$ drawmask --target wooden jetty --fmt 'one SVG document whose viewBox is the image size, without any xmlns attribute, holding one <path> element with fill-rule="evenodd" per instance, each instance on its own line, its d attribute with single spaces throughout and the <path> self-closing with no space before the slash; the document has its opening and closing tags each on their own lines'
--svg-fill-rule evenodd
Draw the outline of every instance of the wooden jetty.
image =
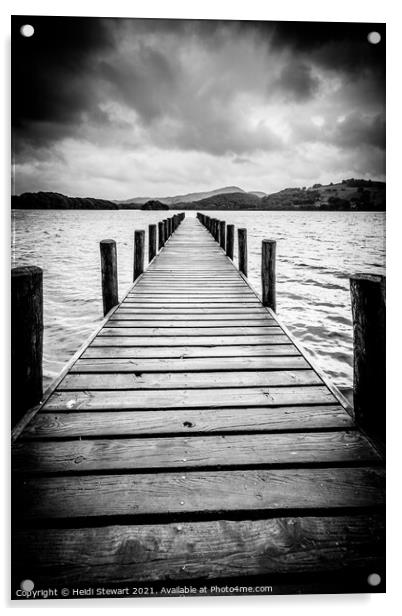
<svg viewBox="0 0 402 616">
<path fill-rule="evenodd" d="M 272 588 L 271 592 L 375 592 L 384 590 L 384 473 L 382 449 L 356 424 L 345 400 L 311 364 L 274 313 L 273 246 L 267 244 L 263 257 L 267 265 L 262 301 L 247 283 L 246 234 L 240 230 L 241 272 L 232 263 L 234 230 L 201 214 L 196 218 L 176 217 L 171 225 L 159 224 L 159 253 L 153 229 L 148 269 L 135 269 L 135 281 L 121 303 L 110 309 L 100 327 L 74 357 L 45 398 L 18 423 L 14 431 L 13 458 L 13 585 L 18 588 L 21 580 L 31 579 L 37 587 L 74 588 L 121 585 L 152 589 L 141 594 L 159 593 L 162 586 L 201 584 Z M 368 580 L 373 573 L 381 576 L 381 584 L 370 587 Z M 117 286 L 107 301 L 116 301 Z"/>
</svg>

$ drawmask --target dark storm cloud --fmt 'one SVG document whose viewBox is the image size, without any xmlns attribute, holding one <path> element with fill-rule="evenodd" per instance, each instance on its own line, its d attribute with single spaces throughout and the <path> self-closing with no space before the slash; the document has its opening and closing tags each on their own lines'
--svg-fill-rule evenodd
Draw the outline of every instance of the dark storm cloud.
<svg viewBox="0 0 402 616">
<path fill-rule="evenodd" d="M 272 47 L 277 48 L 290 48 L 297 55 L 306 55 L 324 67 L 338 71 L 345 71 L 353 73 L 368 69 L 377 71 L 382 75 L 385 58 L 385 24 L 322 22 L 278 22 L 272 25 Z M 378 45 L 367 44 L 367 34 L 372 31 L 378 31 L 382 37 L 382 42 Z"/>
<path fill-rule="evenodd" d="M 80 151 L 86 153 L 81 172 L 91 177 L 105 176 L 100 152 L 112 151 L 117 160 L 132 154 L 139 170 L 154 155 L 167 167 L 166 176 L 171 175 L 171 167 L 163 160 L 181 156 L 193 171 L 207 155 L 223 166 L 228 160 L 238 171 L 264 173 L 265 163 L 258 167 L 257 157 L 277 155 L 290 175 L 298 147 L 335 146 L 340 156 L 356 147 L 380 150 L 384 145 L 384 64 L 385 32 L 383 26 L 370 24 L 344 24 L 125 19 L 33 17 L 13 17 L 12 28 L 13 134 L 16 165 L 24 165 L 30 182 L 39 163 L 54 181 L 60 171 L 54 171 L 53 161 L 68 171 Z M 32 38 L 23 38 L 18 31 L 23 23 L 31 23 L 36 31 Z M 378 30 L 384 38 L 379 45 L 369 45 L 367 35 L 370 30 Z M 306 153 L 306 169 L 315 155 Z M 375 156 L 370 154 L 370 169 L 375 165 Z M 378 162 L 378 173 L 382 173 L 382 162 Z M 132 175 L 130 168 L 123 172 Z"/>
<path fill-rule="evenodd" d="M 317 92 L 319 85 L 319 79 L 313 75 L 311 66 L 299 61 L 295 61 L 288 64 L 283 68 L 279 77 L 274 85 L 284 96 L 286 98 L 297 101 L 304 101 L 310 99 Z"/>
</svg>

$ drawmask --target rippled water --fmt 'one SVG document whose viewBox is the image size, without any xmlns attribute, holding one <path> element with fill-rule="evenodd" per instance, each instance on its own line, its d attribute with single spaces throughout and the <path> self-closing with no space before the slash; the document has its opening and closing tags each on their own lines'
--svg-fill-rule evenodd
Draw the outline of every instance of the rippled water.
<svg viewBox="0 0 402 616">
<path fill-rule="evenodd" d="M 351 313 L 348 275 L 355 272 L 384 273 L 385 261 L 385 217 L 384 213 L 342 212 L 221 212 L 217 216 L 239 227 L 246 227 L 248 231 L 249 279 L 256 290 L 260 293 L 260 269 L 261 239 L 277 239 L 277 309 L 279 315 L 318 366 L 342 389 L 349 390 L 352 383 L 352 340 Z M 133 229 L 141 229 L 166 217 L 164 212 L 120 211 L 35 211 L 17 210 L 12 213 L 13 234 L 12 265 L 37 265 L 44 269 L 44 307 L 45 315 L 44 366 L 46 385 L 53 379 L 102 318 L 99 240 L 111 238 L 117 241 L 119 288 L 120 298 L 132 280 L 132 251 Z M 195 212 L 188 212 L 186 216 L 194 216 Z"/>
</svg>

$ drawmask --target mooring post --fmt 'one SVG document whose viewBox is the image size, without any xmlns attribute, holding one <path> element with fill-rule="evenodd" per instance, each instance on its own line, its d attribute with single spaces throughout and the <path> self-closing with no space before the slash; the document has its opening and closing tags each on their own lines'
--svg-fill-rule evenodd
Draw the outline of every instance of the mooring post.
<svg viewBox="0 0 402 616">
<path fill-rule="evenodd" d="M 386 431 L 385 405 L 386 391 L 385 323 L 386 285 L 385 276 L 362 274 L 356 274 L 350 278 L 351 302 L 352 308 L 354 351 L 354 380 L 353 391 L 355 419 L 370 435 L 384 443 Z"/>
<path fill-rule="evenodd" d="M 220 244 L 221 248 L 225 250 L 226 244 L 226 222 L 222 220 L 220 222 Z"/>
<path fill-rule="evenodd" d="M 160 221 L 158 223 L 158 248 L 160 251 L 164 244 L 163 231 L 163 223 L 164 222 Z"/>
<path fill-rule="evenodd" d="M 150 263 L 155 256 L 156 254 L 156 224 L 150 224 L 149 226 L 148 241 L 149 239 L 148 246 L 148 259 Z"/>
<path fill-rule="evenodd" d="M 168 227 L 168 223 L 167 219 L 164 219 L 163 223 L 164 227 L 164 243 L 166 243 L 169 238 Z"/>
<path fill-rule="evenodd" d="M 23 266 L 12 269 L 11 318 L 11 339 L 12 361 L 11 369 L 12 379 L 11 421 L 13 426 L 19 421 L 26 411 L 40 402 L 43 393 L 42 384 L 43 327 L 43 273 L 41 268 L 34 266 Z"/>
<path fill-rule="evenodd" d="M 247 252 L 247 228 L 238 228 L 238 255 L 239 269 L 246 277 L 248 273 Z"/>
<path fill-rule="evenodd" d="M 116 241 L 108 239 L 100 241 L 101 264 L 102 286 L 103 307 L 104 315 L 106 315 L 112 308 L 118 304 L 118 288 L 117 265 L 117 258 Z"/>
<path fill-rule="evenodd" d="M 218 241 L 219 227 L 219 220 L 215 218 L 214 221 L 214 237 L 215 241 Z"/>
<path fill-rule="evenodd" d="M 262 241 L 261 264 L 262 297 L 263 305 L 270 308 L 276 313 L 276 241 L 266 239 Z"/>
<path fill-rule="evenodd" d="M 232 260 L 233 260 L 234 248 L 234 225 L 232 224 L 228 224 L 226 228 L 226 253 L 228 257 Z"/>
<path fill-rule="evenodd" d="M 134 282 L 143 272 L 144 270 L 144 259 L 145 237 L 145 230 L 135 230 L 134 237 L 134 256 L 133 279 Z"/>
</svg>

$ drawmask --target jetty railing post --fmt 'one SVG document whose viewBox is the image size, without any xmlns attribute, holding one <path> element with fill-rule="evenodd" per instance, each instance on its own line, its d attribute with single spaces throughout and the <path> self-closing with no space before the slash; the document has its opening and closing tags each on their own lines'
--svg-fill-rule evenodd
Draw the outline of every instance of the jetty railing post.
<svg viewBox="0 0 402 616">
<path fill-rule="evenodd" d="M 239 269 L 246 277 L 248 274 L 248 270 L 247 247 L 247 229 L 243 228 L 238 228 L 238 255 Z"/>
<path fill-rule="evenodd" d="M 103 311 L 105 316 L 114 306 L 118 305 L 118 287 L 117 264 L 117 258 L 116 241 L 108 239 L 100 242 L 101 265 L 102 285 Z"/>
<path fill-rule="evenodd" d="M 43 273 L 41 268 L 34 266 L 12 268 L 12 282 L 11 315 L 12 324 L 11 333 L 12 357 L 12 396 L 11 421 L 13 426 L 19 421 L 26 411 L 40 402 L 43 392 L 42 375 L 43 337 Z"/>
<path fill-rule="evenodd" d="M 144 260 L 145 238 L 145 230 L 135 230 L 134 237 L 134 256 L 133 279 L 134 282 L 143 272 L 144 270 Z"/>
<path fill-rule="evenodd" d="M 148 259 L 150 263 L 155 256 L 156 254 L 156 224 L 150 224 L 149 227 L 148 240 L 149 238 L 148 247 Z"/>
<path fill-rule="evenodd" d="M 221 248 L 225 250 L 226 242 L 226 222 L 222 220 L 220 222 L 220 244 Z"/>
<path fill-rule="evenodd" d="M 276 241 L 267 239 L 262 241 L 261 264 L 262 297 L 263 305 L 270 308 L 276 313 Z"/>
<path fill-rule="evenodd" d="M 357 274 L 350 278 L 351 300 L 353 323 L 354 357 L 353 365 L 354 369 L 354 380 L 353 391 L 355 419 L 370 435 L 384 443 L 386 430 L 385 404 L 386 390 L 385 323 L 385 276 Z"/>
<path fill-rule="evenodd" d="M 158 223 L 158 248 L 160 251 L 164 244 L 163 233 L 163 223 L 164 222 L 160 221 Z"/>
<path fill-rule="evenodd" d="M 228 224 L 226 228 L 226 253 L 228 257 L 232 260 L 233 260 L 234 248 L 234 225 L 232 224 Z"/>
</svg>

